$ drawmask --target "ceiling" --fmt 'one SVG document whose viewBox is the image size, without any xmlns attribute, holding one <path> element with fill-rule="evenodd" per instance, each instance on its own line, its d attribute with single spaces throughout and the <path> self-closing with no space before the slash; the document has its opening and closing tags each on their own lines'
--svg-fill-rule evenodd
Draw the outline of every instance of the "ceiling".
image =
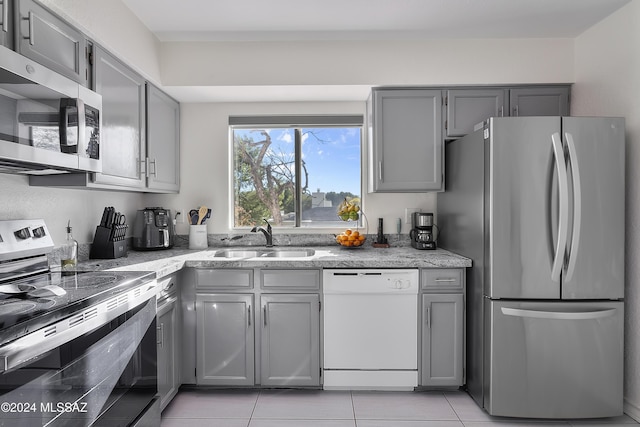
<svg viewBox="0 0 640 427">
<path fill-rule="evenodd" d="M 574 38 L 632 0 L 180 0 L 122 0 L 136 16 L 162 41 L 240 41 L 339 40 L 422 40 L 437 38 Z M 182 101 L 191 102 L 214 101 L 220 102 L 241 101 L 359 100 L 367 97 L 368 87 L 353 87 L 346 91 L 344 87 L 318 89 L 311 86 L 283 88 L 254 87 L 248 88 L 239 87 L 227 88 L 167 88 L 170 93 Z M 337 95 L 346 99 L 336 99 Z"/>
<path fill-rule="evenodd" d="M 228 40 L 303 40 L 435 38 L 502 38 L 575 37 L 631 0 L 180 0 L 122 0 L 161 41 Z"/>
</svg>

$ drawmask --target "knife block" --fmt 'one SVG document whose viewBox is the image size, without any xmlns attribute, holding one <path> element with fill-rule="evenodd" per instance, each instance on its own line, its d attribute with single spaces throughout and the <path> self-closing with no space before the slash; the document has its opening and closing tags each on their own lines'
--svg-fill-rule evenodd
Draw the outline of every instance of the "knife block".
<svg viewBox="0 0 640 427">
<path fill-rule="evenodd" d="M 113 259 L 126 256 L 127 254 L 127 245 L 125 239 L 113 240 L 113 229 L 100 226 L 97 226 L 96 231 L 90 253 L 90 259 Z M 118 225 L 117 228 L 121 231 L 121 235 L 124 236 L 127 226 L 128 225 Z"/>
</svg>

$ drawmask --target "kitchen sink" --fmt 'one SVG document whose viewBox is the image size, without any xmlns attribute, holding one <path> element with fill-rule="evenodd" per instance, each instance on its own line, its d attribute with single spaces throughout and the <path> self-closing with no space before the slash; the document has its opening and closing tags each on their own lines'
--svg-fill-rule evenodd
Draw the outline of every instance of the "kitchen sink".
<svg viewBox="0 0 640 427">
<path fill-rule="evenodd" d="M 217 251 L 213 257 L 234 258 L 252 258 L 263 257 L 286 258 L 292 258 L 309 257 L 315 255 L 315 250 L 311 249 L 275 249 L 253 250 L 245 250 L 227 249 L 225 250 Z"/>
<path fill-rule="evenodd" d="M 263 253 L 262 251 L 254 250 L 223 250 L 221 251 L 216 251 L 215 257 L 234 258 L 253 258 L 261 256 Z"/>
<path fill-rule="evenodd" d="M 280 250 L 275 250 L 264 252 L 263 256 L 267 257 L 288 258 L 309 257 L 315 255 L 315 250 L 311 249 L 278 249 Z"/>
</svg>

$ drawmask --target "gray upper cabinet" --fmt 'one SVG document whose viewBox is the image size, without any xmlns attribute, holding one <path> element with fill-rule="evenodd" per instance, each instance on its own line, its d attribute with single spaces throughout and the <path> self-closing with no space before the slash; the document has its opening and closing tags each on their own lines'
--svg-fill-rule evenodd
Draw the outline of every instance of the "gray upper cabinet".
<svg viewBox="0 0 640 427">
<path fill-rule="evenodd" d="M 262 311 L 261 354 L 261 386 L 318 386 L 320 382 L 320 374 L 319 347 L 320 337 L 319 333 L 320 303 L 318 294 L 270 294 L 261 296 Z"/>
<path fill-rule="evenodd" d="M 369 141 L 369 192 L 411 192 L 440 191 L 443 187 L 443 177 L 442 98 L 440 90 L 415 89 L 373 89 L 369 107 L 370 118 Z"/>
<path fill-rule="evenodd" d="M 515 88 L 510 90 L 510 104 L 511 116 L 569 116 L 569 87 L 562 86 L 556 87 L 545 87 Z"/>
<path fill-rule="evenodd" d="M 196 294 L 196 380 L 198 385 L 216 385 L 237 386 L 254 384 L 254 325 L 253 294 Z"/>
<path fill-rule="evenodd" d="M 86 86 L 88 77 L 87 58 L 87 40 L 83 34 L 34 0 L 18 0 L 16 4 L 15 49 L 21 54 L 65 76 Z"/>
<path fill-rule="evenodd" d="M 473 132 L 474 126 L 491 117 L 508 115 L 508 108 L 505 112 L 505 89 L 457 89 L 446 91 L 446 104 L 445 137 L 459 137 Z"/>
<path fill-rule="evenodd" d="M 463 386 L 464 346 L 464 329 L 463 322 L 464 316 L 463 293 L 454 294 L 422 294 L 422 335 L 421 386 Z"/>
<path fill-rule="evenodd" d="M 179 103 L 151 84 L 147 83 L 147 164 L 148 190 L 162 192 L 178 192 L 180 185 L 179 177 L 180 153 L 179 135 L 180 131 L 180 108 Z"/>
<path fill-rule="evenodd" d="M 93 67 L 95 87 L 96 92 L 102 95 L 103 106 L 102 125 L 102 154 L 103 172 L 95 175 L 92 179 L 94 183 L 121 186 L 137 189 L 145 189 L 146 183 L 142 163 L 146 157 L 145 136 L 145 82 L 143 78 L 99 46 L 95 46 L 93 56 Z"/>
<path fill-rule="evenodd" d="M 13 0 L 0 0 L 0 45 L 13 49 L 14 47 L 14 4 Z"/>
</svg>

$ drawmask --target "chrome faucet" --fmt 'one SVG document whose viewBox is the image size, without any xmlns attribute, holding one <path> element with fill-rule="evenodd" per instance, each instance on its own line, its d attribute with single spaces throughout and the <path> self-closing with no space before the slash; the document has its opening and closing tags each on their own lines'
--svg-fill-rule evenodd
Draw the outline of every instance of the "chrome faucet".
<svg viewBox="0 0 640 427">
<path fill-rule="evenodd" d="M 272 228 L 271 224 L 266 220 L 268 219 L 263 219 L 263 220 L 267 225 L 266 230 L 265 228 L 260 226 L 256 226 L 251 229 L 251 232 L 254 232 L 261 231 L 264 235 L 266 239 L 266 247 L 272 247 L 273 245 L 273 239 Z"/>
</svg>

